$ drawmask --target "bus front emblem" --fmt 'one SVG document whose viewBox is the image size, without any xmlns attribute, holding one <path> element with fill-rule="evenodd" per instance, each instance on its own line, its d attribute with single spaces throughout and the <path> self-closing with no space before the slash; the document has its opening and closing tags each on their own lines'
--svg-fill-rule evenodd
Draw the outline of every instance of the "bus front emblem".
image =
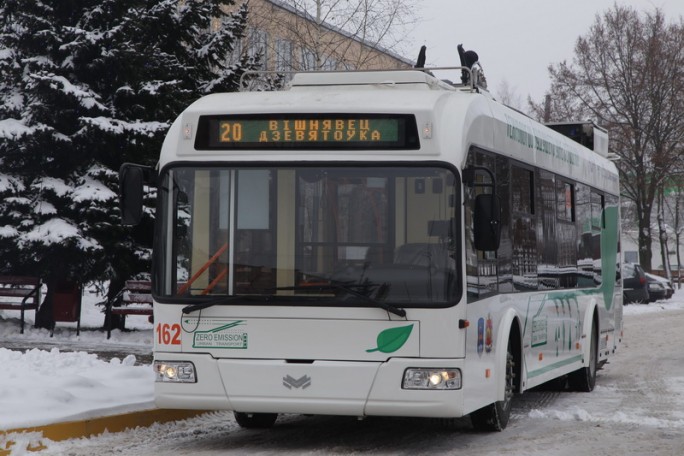
<svg viewBox="0 0 684 456">
<path fill-rule="evenodd" d="M 311 377 L 305 375 L 297 379 L 294 378 L 289 375 L 283 377 L 283 385 L 289 389 L 296 388 L 296 389 L 300 388 L 305 389 L 311 385 Z"/>
</svg>

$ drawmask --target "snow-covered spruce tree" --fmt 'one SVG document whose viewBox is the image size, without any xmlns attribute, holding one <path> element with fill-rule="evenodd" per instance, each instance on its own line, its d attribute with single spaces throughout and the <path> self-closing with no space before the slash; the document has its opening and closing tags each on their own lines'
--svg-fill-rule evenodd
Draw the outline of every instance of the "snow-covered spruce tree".
<svg viewBox="0 0 684 456">
<path fill-rule="evenodd" d="M 3 0 L 0 4 L 0 212 L 0 272 L 38 275 L 48 283 L 48 294 L 40 313 L 45 326 L 52 325 L 52 292 L 59 283 L 110 280 L 110 296 L 130 275 L 148 270 L 151 239 L 151 210 L 147 222 L 134 230 L 121 227 L 118 209 L 118 168 L 125 160 L 154 165 L 166 130 L 183 108 L 200 96 L 214 92 L 236 90 L 241 72 L 254 67 L 256 62 L 244 60 L 230 66 L 225 59 L 244 32 L 247 12 L 246 4 L 226 14 L 234 0 Z"/>
</svg>

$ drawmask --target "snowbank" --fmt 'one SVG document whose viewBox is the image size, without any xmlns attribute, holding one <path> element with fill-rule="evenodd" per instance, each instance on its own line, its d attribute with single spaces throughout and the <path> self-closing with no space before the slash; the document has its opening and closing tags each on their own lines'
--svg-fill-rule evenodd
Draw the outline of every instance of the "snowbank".
<svg viewBox="0 0 684 456">
<path fill-rule="evenodd" d="M 63 421 L 82 419 L 153 408 L 154 376 L 150 364 L 141 364 L 133 353 L 152 353 L 152 326 L 145 317 L 127 317 L 126 327 L 132 331 L 113 331 L 111 339 L 106 340 L 106 332 L 101 330 L 104 320 L 101 306 L 96 305 L 102 299 L 92 289 L 85 293 L 83 300 L 80 336 L 76 336 L 76 323 L 58 323 L 52 338 L 48 330 L 33 328 L 34 316 L 33 310 L 26 314 L 27 326 L 24 335 L 19 333 L 19 313 L 15 311 L 0 311 L 0 359 L 3 373 L 0 377 L 0 430 L 37 426 Z M 115 352 L 119 355 L 104 360 L 89 352 Z"/>
</svg>

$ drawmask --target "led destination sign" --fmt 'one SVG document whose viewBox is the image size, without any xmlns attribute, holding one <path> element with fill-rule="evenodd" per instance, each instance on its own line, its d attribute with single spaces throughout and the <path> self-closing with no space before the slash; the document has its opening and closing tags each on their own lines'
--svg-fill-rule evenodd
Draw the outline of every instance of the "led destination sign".
<svg viewBox="0 0 684 456">
<path fill-rule="evenodd" d="M 302 142 L 354 142 L 358 141 L 383 142 L 396 142 L 398 138 L 398 119 L 313 119 L 299 120 L 282 119 L 278 120 L 254 120 L 218 121 L 218 139 L 219 143 L 242 142 L 259 142 L 272 143 L 297 141 Z"/>
<path fill-rule="evenodd" d="M 225 116 L 202 116 L 200 120 L 195 146 L 197 150 L 248 149 L 259 148 L 284 149 L 417 149 L 419 145 L 415 119 L 413 115 L 345 114 L 306 115 L 296 114 L 275 115 Z"/>
</svg>

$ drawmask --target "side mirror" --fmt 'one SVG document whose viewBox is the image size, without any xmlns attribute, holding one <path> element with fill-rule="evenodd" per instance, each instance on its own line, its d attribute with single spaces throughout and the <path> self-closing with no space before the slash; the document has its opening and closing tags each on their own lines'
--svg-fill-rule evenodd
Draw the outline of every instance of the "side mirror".
<svg viewBox="0 0 684 456">
<path fill-rule="evenodd" d="M 474 242 L 476 250 L 489 251 L 494 251 L 499 248 L 500 240 L 500 230 L 501 210 L 499 200 L 494 194 L 481 194 L 476 196 L 474 206 Z"/>
<path fill-rule="evenodd" d="M 119 191 L 121 216 L 123 225 L 133 226 L 139 224 L 142 218 L 143 210 L 143 188 L 145 180 L 145 172 L 143 167 L 126 163 L 121 166 L 119 173 Z"/>
</svg>

